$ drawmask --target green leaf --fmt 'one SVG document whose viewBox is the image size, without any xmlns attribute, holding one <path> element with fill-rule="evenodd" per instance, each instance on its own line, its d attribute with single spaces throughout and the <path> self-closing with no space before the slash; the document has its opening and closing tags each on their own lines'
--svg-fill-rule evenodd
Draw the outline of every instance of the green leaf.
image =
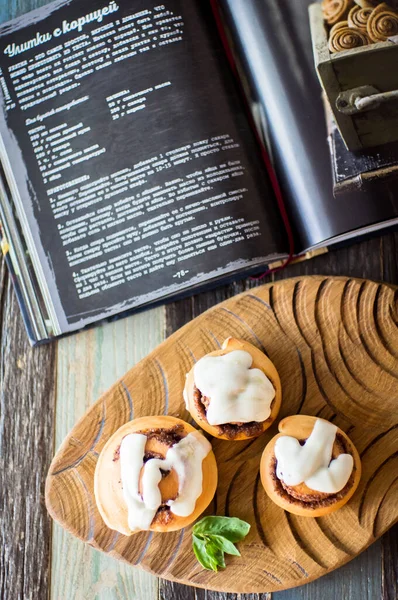
<svg viewBox="0 0 398 600">
<path fill-rule="evenodd" d="M 246 536 L 250 529 L 250 525 L 246 522 L 237 518 L 233 517 L 209 516 L 204 518 L 194 525 L 193 532 L 196 536 L 197 534 L 208 535 L 216 535 L 221 536 L 234 543 L 242 540 Z"/>
<path fill-rule="evenodd" d="M 211 540 L 206 541 L 206 552 L 210 559 L 214 560 L 217 566 L 221 568 L 225 568 L 226 567 L 225 563 L 224 554 L 223 550 L 218 546 Z"/>
<path fill-rule="evenodd" d="M 201 539 L 194 535 L 193 538 L 193 549 L 196 557 L 202 566 L 207 569 L 217 571 L 218 567 L 225 568 L 224 551 L 209 538 Z"/>
<path fill-rule="evenodd" d="M 193 535 L 193 550 L 196 557 L 199 563 L 206 569 L 210 570 L 217 571 L 217 564 L 213 557 L 208 555 L 206 549 L 206 541 L 200 539 Z"/>
<path fill-rule="evenodd" d="M 213 543 L 217 545 L 224 552 L 228 554 L 237 556 L 241 556 L 240 552 L 239 551 L 233 543 L 226 538 L 222 536 L 216 535 L 211 535 L 210 537 Z"/>
<path fill-rule="evenodd" d="M 225 568 L 225 564 L 224 553 L 237 556 L 241 556 L 233 542 L 237 542 L 243 539 L 247 534 L 250 528 L 249 524 L 237 518 L 211 516 L 201 519 L 193 528 L 193 549 L 196 557 L 203 567 L 210 570 L 216 571 L 220 568 Z"/>
</svg>

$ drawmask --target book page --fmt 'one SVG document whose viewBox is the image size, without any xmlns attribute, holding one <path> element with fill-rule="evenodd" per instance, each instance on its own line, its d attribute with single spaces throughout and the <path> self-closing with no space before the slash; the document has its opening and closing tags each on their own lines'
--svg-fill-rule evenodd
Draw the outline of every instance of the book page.
<svg viewBox="0 0 398 600">
<path fill-rule="evenodd" d="M 380 185 L 357 191 L 350 190 L 340 194 L 333 194 L 332 169 L 325 115 L 321 94 L 322 90 L 316 74 L 311 40 L 308 9 L 313 0 L 220 0 L 228 26 L 235 44 L 236 54 L 249 85 L 251 97 L 262 133 L 268 144 L 281 185 L 290 219 L 295 231 L 296 253 L 312 247 L 329 244 L 336 238 L 349 237 L 352 232 L 374 227 L 378 222 L 384 227 L 387 220 L 393 221 L 398 217 L 397 184 L 393 194 L 390 187 Z"/>
<path fill-rule="evenodd" d="M 42 285 L 48 289 L 53 320 L 58 322 L 58 331 L 67 331 L 97 319 L 171 295 L 225 275 L 265 263 L 266 258 L 286 253 L 286 242 L 272 192 L 236 88 L 214 28 L 211 12 L 202 2 L 171 0 L 163 4 L 149 0 L 91 1 L 56 2 L 0 29 L 0 78 L 4 110 L 1 117 L 2 159 L 30 253 L 34 255 Z"/>
</svg>

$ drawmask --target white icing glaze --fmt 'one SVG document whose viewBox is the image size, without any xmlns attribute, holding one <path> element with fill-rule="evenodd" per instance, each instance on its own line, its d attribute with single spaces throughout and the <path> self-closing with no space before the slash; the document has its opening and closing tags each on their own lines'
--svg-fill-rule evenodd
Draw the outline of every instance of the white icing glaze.
<svg viewBox="0 0 398 600">
<path fill-rule="evenodd" d="M 149 528 L 156 511 L 147 507 L 143 502 L 139 493 L 139 478 L 143 462 L 145 451 L 145 447 L 147 440 L 146 436 L 142 434 L 131 434 L 123 438 L 120 449 L 120 458 L 121 478 L 123 490 L 123 495 L 128 508 L 128 525 L 132 531 Z"/>
<path fill-rule="evenodd" d="M 179 487 L 177 499 L 168 501 L 171 512 L 178 516 L 189 516 L 194 510 L 196 501 L 202 492 L 202 462 L 211 449 L 211 444 L 198 432 L 192 432 L 185 437 L 167 451 L 165 459 L 150 459 L 144 465 L 143 461 L 145 452 L 146 436 L 142 434 L 130 434 L 123 438 L 120 449 L 121 478 L 123 489 L 123 495 L 128 508 L 128 525 L 132 531 L 148 530 L 157 511 L 162 502 L 159 484 L 162 478 L 161 469 L 165 471 L 175 470 L 178 477 Z M 139 491 L 139 483 L 142 468 L 142 497 Z"/>
<path fill-rule="evenodd" d="M 337 430 L 336 426 L 322 420 L 316 420 L 315 424 L 310 436 L 302 447 L 297 439 L 289 436 L 282 436 L 275 442 L 275 455 L 277 462 L 277 477 L 289 486 L 296 486 L 303 482 L 312 490 L 331 494 L 339 492 L 347 484 L 353 469 L 353 457 L 349 454 L 342 454 L 332 461 L 332 452 Z"/>
<path fill-rule="evenodd" d="M 211 425 L 218 425 L 237 422 L 245 423 L 254 421 L 259 422 L 265 421 L 271 415 L 271 403 L 275 396 L 275 390 L 271 382 L 260 369 L 250 368 L 253 360 L 248 351 L 236 350 L 221 356 L 206 356 L 199 360 L 194 367 L 194 378 L 195 384 L 203 396 L 209 398 L 209 404 L 206 414 L 207 421 Z"/>
<path fill-rule="evenodd" d="M 181 440 L 180 442 L 169 449 L 166 456 L 166 461 L 174 468 L 177 473 L 179 482 L 179 490 L 177 498 L 169 503 L 171 512 L 178 516 L 185 517 L 190 515 L 194 510 L 197 499 L 202 492 L 202 480 L 203 478 L 201 465 L 203 460 L 212 449 L 211 445 L 201 433 L 197 432 L 193 432 Z"/>
</svg>

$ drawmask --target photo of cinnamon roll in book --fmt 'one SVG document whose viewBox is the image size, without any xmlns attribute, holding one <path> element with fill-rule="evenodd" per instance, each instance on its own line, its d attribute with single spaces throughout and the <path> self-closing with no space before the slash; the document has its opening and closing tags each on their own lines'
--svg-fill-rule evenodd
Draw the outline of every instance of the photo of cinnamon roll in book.
<svg viewBox="0 0 398 600">
<path fill-rule="evenodd" d="M 338 2 L 331 0 L 324 0 L 322 7 L 325 24 L 330 26 L 328 48 L 331 53 L 339 52 L 386 41 L 398 34 L 398 13 L 391 2 L 372 3 L 368 2 L 354 2 L 354 0 L 342 0 Z"/>
<path fill-rule="evenodd" d="M 97 507 L 107 526 L 125 535 L 131 535 L 140 531 L 152 531 L 163 532 L 179 530 L 196 520 L 212 501 L 217 485 L 217 466 L 211 445 L 202 434 L 180 419 L 167 416 L 150 416 L 136 419 L 124 425 L 115 432 L 102 450 L 95 470 L 94 489 Z"/>
<path fill-rule="evenodd" d="M 184 393 L 186 407 L 198 425 L 213 436 L 222 439 L 238 441 L 257 437 L 271 426 L 278 414 L 281 404 L 282 395 L 280 379 L 276 368 L 266 355 L 247 341 L 230 338 L 225 339 L 221 349 L 210 353 L 199 360 L 187 375 Z"/>
<path fill-rule="evenodd" d="M 346 434 L 340 429 L 326 420 L 310 416 L 297 415 L 284 418 L 279 424 L 279 433 L 267 445 L 262 456 L 260 470 L 262 484 L 268 496 L 284 510 L 297 515 L 307 517 L 318 517 L 334 512 L 346 504 L 357 489 L 361 475 L 361 464 L 358 452 Z"/>
</svg>

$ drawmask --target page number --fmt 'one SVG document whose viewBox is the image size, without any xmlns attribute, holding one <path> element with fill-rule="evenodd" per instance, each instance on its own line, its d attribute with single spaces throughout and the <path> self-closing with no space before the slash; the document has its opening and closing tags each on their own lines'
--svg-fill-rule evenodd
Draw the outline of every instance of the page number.
<svg viewBox="0 0 398 600">
<path fill-rule="evenodd" d="M 189 271 L 187 270 L 181 270 L 179 271 L 173 275 L 173 278 L 179 278 L 179 279 L 183 277 L 189 273 Z"/>
</svg>

